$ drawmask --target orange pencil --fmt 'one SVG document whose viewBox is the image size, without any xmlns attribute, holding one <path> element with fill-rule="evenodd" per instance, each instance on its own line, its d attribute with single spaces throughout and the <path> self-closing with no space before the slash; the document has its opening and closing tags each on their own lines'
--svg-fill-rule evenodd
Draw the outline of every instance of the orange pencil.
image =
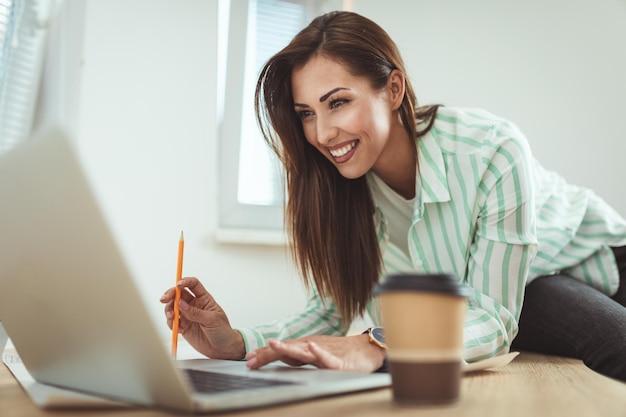
<svg viewBox="0 0 626 417">
<path fill-rule="evenodd" d="M 172 333 L 171 354 L 174 359 L 176 359 L 177 354 L 178 332 L 180 315 L 179 304 L 181 295 L 181 291 L 179 287 L 175 287 L 174 313 L 174 317 L 172 327 Z M 178 256 L 176 278 L 176 283 L 178 283 L 182 278 L 183 255 L 184 249 L 184 238 L 182 230 L 181 232 L 178 247 Z"/>
</svg>

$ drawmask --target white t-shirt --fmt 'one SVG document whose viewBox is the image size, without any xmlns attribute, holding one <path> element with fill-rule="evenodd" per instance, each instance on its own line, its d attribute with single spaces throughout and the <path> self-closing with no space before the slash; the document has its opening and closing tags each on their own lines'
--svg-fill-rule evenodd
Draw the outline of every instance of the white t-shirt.
<svg viewBox="0 0 626 417">
<path fill-rule="evenodd" d="M 414 212 L 415 198 L 407 200 L 391 188 L 379 177 L 373 173 L 369 173 L 367 177 L 369 186 L 375 200 L 378 204 L 380 209 L 388 220 L 387 224 L 390 242 L 402 250 L 407 257 L 410 257 L 408 246 L 408 232 L 411 225 L 411 220 Z"/>
</svg>

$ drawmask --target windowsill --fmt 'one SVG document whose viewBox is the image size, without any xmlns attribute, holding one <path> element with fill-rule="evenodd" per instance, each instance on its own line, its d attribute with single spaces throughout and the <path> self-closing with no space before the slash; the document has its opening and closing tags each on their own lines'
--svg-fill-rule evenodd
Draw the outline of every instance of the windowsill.
<svg viewBox="0 0 626 417">
<path fill-rule="evenodd" d="M 215 234 L 216 241 L 219 243 L 228 244 L 264 245 L 271 246 L 287 246 L 287 236 L 283 230 L 242 229 L 226 228 L 218 228 Z"/>
</svg>

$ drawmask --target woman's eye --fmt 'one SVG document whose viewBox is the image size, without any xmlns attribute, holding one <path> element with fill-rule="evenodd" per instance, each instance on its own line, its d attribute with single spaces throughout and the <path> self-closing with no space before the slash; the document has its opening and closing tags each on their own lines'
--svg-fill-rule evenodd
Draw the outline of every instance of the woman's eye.
<svg viewBox="0 0 626 417">
<path fill-rule="evenodd" d="M 329 107 L 332 111 L 333 110 L 340 107 L 349 101 L 345 99 L 336 99 L 331 101 L 330 100 Z"/>
<path fill-rule="evenodd" d="M 313 112 L 309 110 L 303 110 L 298 112 L 298 117 L 299 115 L 300 119 L 305 119 L 313 115 Z"/>
</svg>

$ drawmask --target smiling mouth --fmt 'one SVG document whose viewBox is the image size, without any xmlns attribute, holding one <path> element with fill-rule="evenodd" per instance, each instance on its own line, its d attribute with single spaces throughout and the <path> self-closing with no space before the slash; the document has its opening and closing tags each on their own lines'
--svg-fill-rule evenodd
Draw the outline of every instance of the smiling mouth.
<svg viewBox="0 0 626 417">
<path fill-rule="evenodd" d="M 329 150 L 330 154 L 336 159 L 342 158 L 352 151 L 356 146 L 358 142 L 358 140 L 356 140 L 339 148 L 335 149 Z"/>
</svg>

